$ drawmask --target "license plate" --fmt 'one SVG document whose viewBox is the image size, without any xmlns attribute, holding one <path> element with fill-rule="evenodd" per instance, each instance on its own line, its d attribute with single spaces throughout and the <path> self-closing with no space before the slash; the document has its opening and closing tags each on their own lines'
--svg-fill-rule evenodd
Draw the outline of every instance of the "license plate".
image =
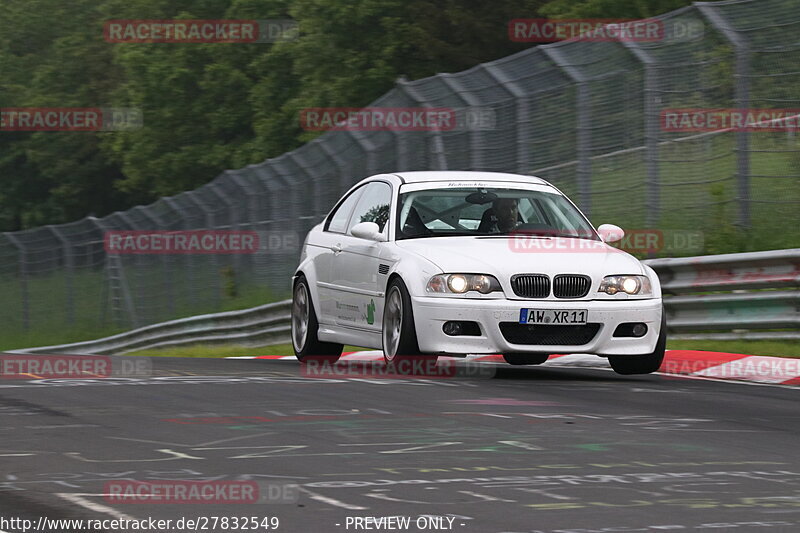
<svg viewBox="0 0 800 533">
<path fill-rule="evenodd" d="M 587 310 L 552 310 L 530 309 L 521 309 L 519 322 L 522 324 L 542 324 L 559 325 L 564 324 L 579 325 L 586 324 L 587 318 Z"/>
</svg>

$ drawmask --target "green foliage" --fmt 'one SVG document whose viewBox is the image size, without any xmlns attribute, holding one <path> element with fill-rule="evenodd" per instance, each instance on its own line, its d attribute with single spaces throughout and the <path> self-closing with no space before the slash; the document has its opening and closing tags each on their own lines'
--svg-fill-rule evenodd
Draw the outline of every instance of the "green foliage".
<svg viewBox="0 0 800 533">
<path fill-rule="evenodd" d="M 384 205 L 379 205 L 372 208 L 363 215 L 361 217 L 359 222 L 373 222 L 377 224 L 381 231 L 382 231 L 388 219 L 389 213 L 389 204 L 382 204 Z"/>
<path fill-rule="evenodd" d="M 398 77 L 418 78 L 445 71 L 459 71 L 488 60 L 504 57 L 528 46 L 508 40 L 505 24 L 512 18 L 536 16 L 544 0 L 453 1 L 405 0 L 176 0 L 6 0 L 0 20 L 0 107 L 135 107 L 143 111 L 144 128 L 123 132 L 83 133 L 2 133 L 0 146 L 0 232 L 75 220 L 89 214 L 102 215 L 200 186 L 228 168 L 237 168 L 283 154 L 319 134 L 301 130 L 297 114 L 302 107 L 365 106 L 390 89 Z M 298 21 L 302 33 L 297 40 L 271 44 L 162 44 L 106 43 L 102 25 L 109 19 L 274 19 L 291 17 Z"/>
</svg>

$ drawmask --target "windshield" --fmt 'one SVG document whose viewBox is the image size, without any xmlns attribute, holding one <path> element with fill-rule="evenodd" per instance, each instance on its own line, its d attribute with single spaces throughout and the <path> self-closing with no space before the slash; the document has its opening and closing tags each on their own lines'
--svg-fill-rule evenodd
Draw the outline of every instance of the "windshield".
<svg viewBox="0 0 800 533">
<path fill-rule="evenodd" d="M 447 187 L 412 191 L 400 194 L 398 207 L 397 239 L 449 236 L 499 236 L 515 234 L 524 234 L 559 237 L 569 237 L 600 240 L 584 216 L 560 193 L 527 189 L 468 187 L 459 188 Z"/>
</svg>

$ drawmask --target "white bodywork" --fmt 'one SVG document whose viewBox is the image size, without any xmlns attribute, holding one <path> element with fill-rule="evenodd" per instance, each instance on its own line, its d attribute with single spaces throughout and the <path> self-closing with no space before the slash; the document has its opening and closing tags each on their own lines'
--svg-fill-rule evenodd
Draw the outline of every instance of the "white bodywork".
<svg viewBox="0 0 800 533">
<path fill-rule="evenodd" d="M 400 276 L 408 289 L 413 305 L 414 322 L 420 350 L 425 353 L 469 354 L 524 353 L 588 353 L 600 355 L 631 355 L 648 354 L 654 350 L 661 329 L 662 305 L 660 282 L 654 271 L 632 256 L 600 241 L 592 241 L 591 248 L 582 252 L 561 236 L 550 239 L 551 251 L 530 253 L 514 245 L 513 238 L 485 238 L 470 236 L 395 239 L 399 191 L 451 186 L 515 187 L 543 189 L 560 194 L 552 185 L 537 177 L 485 172 L 433 171 L 375 175 L 357 184 L 343 198 L 366 183 L 381 181 L 391 186 L 390 215 L 381 241 L 325 231 L 325 222 L 314 227 L 307 236 L 296 275 L 302 273 L 307 279 L 319 324 L 318 337 L 323 341 L 380 349 L 385 292 L 390 278 Z M 503 337 L 499 322 L 518 322 L 522 308 L 551 310 L 584 309 L 588 311 L 587 322 L 600 324 L 600 330 L 590 343 L 582 345 L 545 345 L 511 344 Z M 518 273 L 535 273 L 548 274 L 551 279 L 557 274 L 582 274 L 591 277 L 591 287 L 586 297 L 566 300 L 550 296 L 538 300 L 517 297 L 511 287 L 511 277 Z M 479 273 L 495 276 L 502 287 L 502 293 L 481 294 L 474 291 L 462 295 L 432 294 L 425 290 L 431 276 L 444 273 Z M 646 275 L 652 284 L 652 294 L 647 297 L 597 293 L 603 277 L 613 275 Z M 467 320 L 479 322 L 480 336 L 447 336 L 441 327 L 448 320 Z M 649 329 L 643 337 L 612 337 L 619 323 L 644 322 Z"/>
</svg>

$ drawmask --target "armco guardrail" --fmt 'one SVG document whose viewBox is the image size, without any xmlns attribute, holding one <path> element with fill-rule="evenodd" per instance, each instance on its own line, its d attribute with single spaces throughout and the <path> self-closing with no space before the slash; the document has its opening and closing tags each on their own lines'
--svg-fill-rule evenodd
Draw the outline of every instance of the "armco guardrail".
<svg viewBox="0 0 800 533">
<path fill-rule="evenodd" d="M 680 258 L 658 259 L 645 261 L 658 273 L 664 294 L 669 330 L 674 333 L 673 338 L 746 339 L 800 339 L 800 248 L 772 251 Z"/>
<path fill-rule="evenodd" d="M 673 338 L 748 339 L 800 339 L 800 248 L 789 250 L 650 260 L 645 261 L 657 272 L 662 283 L 668 317 L 668 326 Z M 13 353 L 54 353 L 121 354 L 144 349 L 193 344 L 238 344 L 248 346 L 263 346 L 288 342 L 290 338 L 290 299 L 245 310 L 203 315 L 148 326 L 99 340 L 18 350 Z"/>
<path fill-rule="evenodd" d="M 102 339 L 76 343 L 14 350 L 9 353 L 53 354 L 58 353 L 103 354 L 113 355 L 122 354 L 145 349 L 194 344 L 207 344 L 212 345 L 235 344 L 247 346 L 263 346 L 288 342 L 290 338 L 290 326 L 289 317 L 291 301 L 287 300 L 248 309 L 197 316 L 169 321 L 140 328 Z"/>
</svg>

